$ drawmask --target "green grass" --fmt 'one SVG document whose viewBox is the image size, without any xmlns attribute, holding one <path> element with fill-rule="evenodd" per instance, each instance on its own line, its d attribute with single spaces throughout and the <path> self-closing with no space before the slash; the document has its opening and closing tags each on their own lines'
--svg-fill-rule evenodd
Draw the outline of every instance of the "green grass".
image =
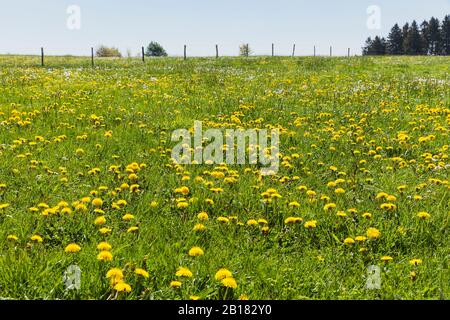
<svg viewBox="0 0 450 320">
<path fill-rule="evenodd" d="M 223 298 L 223 288 L 213 277 L 220 268 L 230 269 L 239 286 L 231 292 L 233 299 L 245 294 L 251 299 L 448 299 L 450 295 L 448 219 L 450 211 L 449 183 L 450 57 L 374 57 L 334 58 L 310 57 L 194 58 L 184 61 L 179 58 L 148 59 L 144 65 L 139 59 L 96 59 L 96 68 L 90 68 L 90 58 L 64 57 L 47 57 L 45 69 L 40 67 L 40 57 L 0 55 L 0 185 L 0 204 L 8 204 L 0 212 L 0 297 L 18 299 L 188 299 L 192 294 L 208 300 Z M 181 128 L 192 128 L 195 119 L 204 121 L 203 125 L 235 129 L 232 114 L 239 116 L 243 128 L 263 128 L 270 125 L 282 128 L 280 148 L 284 160 L 276 176 L 260 177 L 258 167 L 229 165 L 225 170 L 210 165 L 174 166 L 171 160 L 171 131 Z M 87 212 L 75 212 L 75 202 L 86 196 L 102 198 L 106 225 L 97 227 L 93 222 L 98 215 L 87 202 Z M 123 269 L 124 281 L 132 286 L 131 292 L 116 295 L 105 276 L 111 267 Z M 78 265 L 82 272 L 80 291 L 66 291 L 63 280 L 64 271 L 70 264 Z M 53 207 L 63 200 L 69 203 L 72 214 L 56 212 L 47 216 L 28 210 L 43 202 Z M 367 269 L 371 264 L 381 267 L 381 289 L 366 289 Z M 345 246 L 343 239 L 364 235 L 370 226 L 382 232 L 379 238 Z M 180 290 L 169 287 L 179 266 L 188 267 L 193 273 L 193 278 L 183 279 Z M 112 245 L 113 261 L 98 261 L 96 245 L 104 240 Z M 177 209 L 175 188 L 189 186 L 189 208 Z M 192 231 L 200 211 L 207 211 L 206 231 L 200 233 Z M 275 188 L 282 197 L 265 205 L 261 194 L 269 188 Z M 126 167 L 133 162 L 146 165 L 136 172 L 138 181 L 130 181 Z M 262 226 L 247 226 L 247 220 L 262 218 L 268 221 L 269 233 L 262 232 Z M 236 175 L 237 183 L 230 184 L 208 173 L 223 170 L 226 176 Z M 188 251 L 193 245 L 204 249 L 203 257 L 188 257 Z M 80 253 L 64 253 L 66 245 L 74 242 L 81 246 Z M 285 225 L 284 220 L 291 216 L 303 217 L 303 222 L 295 225 Z M 147 279 L 132 273 L 136 267 L 146 269 L 151 276 Z M 139 185 L 139 191 L 117 190 L 124 183 Z M 396 196 L 392 202 L 375 198 L 381 192 Z M 394 203 L 397 209 L 389 211 L 379 208 L 384 201 Z M 305 229 L 304 221 L 317 220 L 317 228 Z M 218 216 L 238 218 L 226 224 L 216 221 Z M 121 198 L 128 204 L 118 210 L 111 206 Z M 337 204 L 335 209 L 326 212 L 322 207 L 329 202 Z M 108 236 L 100 234 L 99 229 L 106 226 L 113 230 Z M 122 216 L 129 211 L 136 218 L 123 222 Z M 431 216 L 424 221 L 416 216 L 425 210 Z M 29 238 L 39 234 L 44 241 L 38 244 Z M 334 187 L 326 185 L 339 178 L 345 180 Z M 140 227 L 137 233 L 126 232 L 131 225 Z M 299 185 L 316 192 L 311 198 Z M 210 187 L 224 188 L 218 195 L 210 191 Z M 415 267 L 408 262 L 419 258 L 423 262 Z M 111 165 L 120 166 L 116 173 L 108 171 Z M 333 191 L 340 186 L 346 193 L 339 195 Z M 92 168 L 100 168 L 99 174 L 88 174 Z M 393 257 L 389 262 L 380 261 L 382 256 Z M 362 216 L 366 212 L 373 214 L 371 220 Z M 344 211 L 347 217 L 338 217 L 337 211 Z M 9 235 L 17 235 L 16 241 L 6 239 Z M 288 206 L 296 200 L 301 207 Z M 399 133 L 408 135 L 403 142 Z"/>
</svg>

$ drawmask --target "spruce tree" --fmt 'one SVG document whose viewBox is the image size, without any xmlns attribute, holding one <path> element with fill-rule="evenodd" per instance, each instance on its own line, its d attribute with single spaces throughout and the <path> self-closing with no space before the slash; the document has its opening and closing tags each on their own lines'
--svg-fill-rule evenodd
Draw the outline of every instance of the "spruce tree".
<svg viewBox="0 0 450 320">
<path fill-rule="evenodd" d="M 422 53 L 426 55 L 429 54 L 430 38 L 430 34 L 429 25 L 428 21 L 424 20 L 421 24 L 420 26 L 420 30 L 422 45 Z"/>
<path fill-rule="evenodd" d="M 409 28 L 409 23 L 407 22 L 403 25 L 402 30 L 402 53 L 405 54 L 405 41 L 408 34 Z"/>
<path fill-rule="evenodd" d="M 446 15 L 442 22 L 441 31 L 441 37 L 439 46 L 441 51 L 441 54 L 446 55 L 450 55 L 450 15 Z"/>
<path fill-rule="evenodd" d="M 421 35 L 416 21 L 414 20 L 411 25 L 409 29 L 405 40 L 404 41 L 404 49 L 406 54 L 411 55 L 418 55 L 422 54 L 423 50 Z"/>
<path fill-rule="evenodd" d="M 433 17 L 432 17 L 429 22 L 428 27 L 428 50 L 429 54 L 433 55 L 437 55 L 441 53 L 442 49 L 441 48 L 441 36 L 440 23 L 438 19 Z"/>
<path fill-rule="evenodd" d="M 372 41 L 371 37 L 368 37 L 365 42 L 365 44 L 362 51 L 363 55 L 369 55 L 369 53 L 371 50 L 372 45 L 373 41 Z"/>
<path fill-rule="evenodd" d="M 403 53 L 403 38 L 402 31 L 398 25 L 397 22 L 392 28 L 388 36 L 387 41 L 387 46 L 386 50 L 388 54 L 394 55 L 398 55 Z"/>
<path fill-rule="evenodd" d="M 163 47 L 157 42 L 151 41 L 146 50 L 145 55 L 151 57 L 163 57 L 167 56 L 167 53 Z"/>
<path fill-rule="evenodd" d="M 376 36 L 372 42 L 372 43 L 369 50 L 369 55 L 384 55 L 386 52 L 386 40 L 383 38 L 378 37 L 380 36 Z"/>
</svg>

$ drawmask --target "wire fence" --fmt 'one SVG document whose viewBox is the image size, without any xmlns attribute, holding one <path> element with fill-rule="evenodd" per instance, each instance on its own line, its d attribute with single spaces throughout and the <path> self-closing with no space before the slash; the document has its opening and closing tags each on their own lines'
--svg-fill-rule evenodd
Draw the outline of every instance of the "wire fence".
<svg viewBox="0 0 450 320">
<path fill-rule="evenodd" d="M 342 54 L 343 51 L 341 47 L 340 50 L 341 54 L 335 55 L 333 51 L 333 46 L 329 46 L 326 54 L 324 54 L 323 48 L 321 53 L 318 52 L 317 46 L 313 46 L 307 51 L 303 45 L 300 53 L 296 44 L 292 45 L 290 53 L 286 54 L 286 45 L 283 49 L 285 50 L 280 50 L 281 54 L 276 51 L 276 47 L 273 42 L 270 47 L 271 48 L 270 52 L 265 52 L 262 54 L 255 53 L 250 49 L 249 44 L 244 44 L 247 48 L 247 50 L 241 51 L 238 55 L 221 54 L 219 43 L 214 45 L 214 54 L 204 55 L 189 55 L 189 46 L 185 44 L 183 47 L 182 55 L 170 55 L 170 57 L 178 57 L 186 60 L 190 58 L 207 57 L 213 58 L 243 56 L 250 57 L 248 56 L 291 57 L 303 57 L 307 56 L 314 57 L 318 56 L 323 57 L 325 56 L 330 57 L 350 57 L 352 53 L 351 48 L 346 48 L 345 54 Z M 67 56 L 76 57 L 89 57 L 91 66 L 94 67 L 96 58 L 102 58 L 102 56 L 98 56 L 95 52 L 94 47 L 90 47 L 90 55 L 73 55 L 67 54 L 63 55 L 47 54 L 45 48 L 41 46 L 40 51 L 40 65 L 44 67 L 46 64 L 46 57 L 69 57 Z M 139 58 L 144 64 L 151 56 L 146 53 L 146 49 L 143 45 L 139 51 L 138 55 L 132 56 L 128 51 L 127 58 Z"/>
</svg>

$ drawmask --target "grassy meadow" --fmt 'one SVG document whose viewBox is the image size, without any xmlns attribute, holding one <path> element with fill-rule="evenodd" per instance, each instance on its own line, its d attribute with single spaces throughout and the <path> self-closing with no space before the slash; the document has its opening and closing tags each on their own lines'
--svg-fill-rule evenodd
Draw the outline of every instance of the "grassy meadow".
<svg viewBox="0 0 450 320">
<path fill-rule="evenodd" d="M 450 57 L 279 57 L 159 59 L 97 59 L 95 69 L 90 66 L 90 58 L 46 57 L 46 67 L 40 67 L 40 57 L 0 55 L 0 299 L 450 299 L 449 242 L 450 195 L 449 174 L 450 91 Z M 178 165 L 171 160 L 171 131 L 182 128 L 191 129 L 195 120 L 201 120 L 205 128 L 280 128 L 280 170 L 274 175 L 261 177 L 258 165 Z M 66 290 L 64 274 L 71 264 L 81 269 L 81 289 Z M 380 288 L 367 287 L 368 267 L 379 266 Z"/>
</svg>

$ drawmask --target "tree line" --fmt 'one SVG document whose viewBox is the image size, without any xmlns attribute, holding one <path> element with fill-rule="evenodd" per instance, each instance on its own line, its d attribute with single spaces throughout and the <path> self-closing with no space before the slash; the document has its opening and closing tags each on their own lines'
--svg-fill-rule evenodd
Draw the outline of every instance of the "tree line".
<svg viewBox="0 0 450 320">
<path fill-rule="evenodd" d="M 384 37 L 377 36 L 373 39 L 368 37 L 363 48 L 363 55 L 450 55 L 450 15 L 446 15 L 441 23 L 437 18 L 432 17 L 429 21 L 424 20 L 420 25 L 414 20 L 411 24 L 405 23 L 401 29 L 397 23 L 391 28 L 386 40 Z"/>
</svg>

